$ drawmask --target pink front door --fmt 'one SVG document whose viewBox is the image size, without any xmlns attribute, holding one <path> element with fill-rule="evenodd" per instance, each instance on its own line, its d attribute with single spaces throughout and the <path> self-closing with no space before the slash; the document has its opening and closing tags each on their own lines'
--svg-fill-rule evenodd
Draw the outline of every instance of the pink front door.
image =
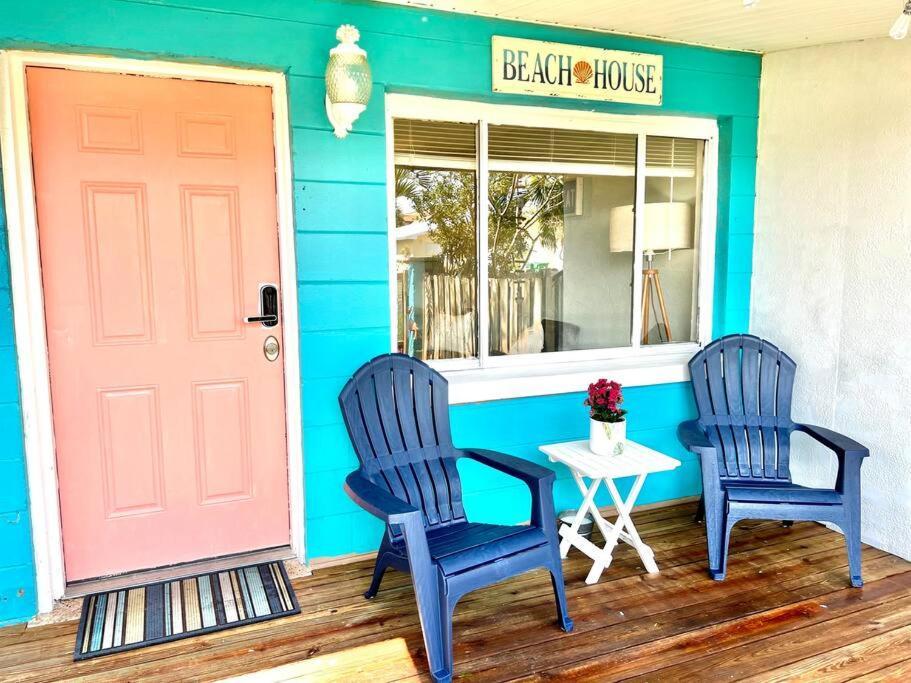
<svg viewBox="0 0 911 683">
<path fill-rule="evenodd" d="M 244 323 L 244 317 L 259 315 L 260 285 L 280 282 L 270 88 L 30 67 L 27 79 L 66 575 L 69 581 L 289 544 L 289 514 L 282 355 L 272 363 L 263 355 L 266 337 L 282 338 L 282 327 Z"/>
</svg>

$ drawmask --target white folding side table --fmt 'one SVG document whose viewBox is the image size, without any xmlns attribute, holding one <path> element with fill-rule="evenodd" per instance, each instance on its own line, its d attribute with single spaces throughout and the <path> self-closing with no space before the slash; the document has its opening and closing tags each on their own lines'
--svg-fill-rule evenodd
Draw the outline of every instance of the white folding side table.
<svg viewBox="0 0 911 683">
<path fill-rule="evenodd" d="M 586 440 L 540 446 L 551 462 L 560 462 L 568 467 L 583 497 L 582 502 L 571 525 L 562 524 L 559 532 L 562 539 L 560 549 L 563 559 L 567 556 L 570 547 L 576 547 L 593 560 L 593 565 L 586 579 L 587 584 L 597 583 L 604 569 L 610 565 L 614 548 L 621 540 L 635 547 L 648 573 L 659 573 L 652 549 L 642 541 L 630 517 L 630 513 L 648 474 L 675 469 L 681 465 L 680 461 L 631 441 L 626 441 L 624 452 L 619 455 L 604 456 L 595 454 L 589 448 Z M 618 514 L 617 520 L 612 524 L 603 518 L 595 502 L 595 494 L 603 481 L 612 498 Z M 577 532 L 586 516 L 586 512 L 591 515 L 605 539 L 605 545 L 600 548 Z M 636 477 L 631 490 L 624 501 L 616 486 L 615 480 L 623 477 Z M 584 483 L 587 477 L 591 484 Z"/>
</svg>

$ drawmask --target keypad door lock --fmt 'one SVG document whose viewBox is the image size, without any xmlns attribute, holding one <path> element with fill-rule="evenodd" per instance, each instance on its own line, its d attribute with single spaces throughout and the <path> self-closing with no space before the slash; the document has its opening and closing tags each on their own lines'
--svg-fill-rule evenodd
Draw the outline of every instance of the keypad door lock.
<svg viewBox="0 0 911 683">
<path fill-rule="evenodd" d="M 277 287 L 272 284 L 265 284 L 260 287 L 260 315 L 243 318 L 245 323 L 260 323 L 264 327 L 268 328 L 275 327 L 278 323 L 278 300 Z"/>
</svg>

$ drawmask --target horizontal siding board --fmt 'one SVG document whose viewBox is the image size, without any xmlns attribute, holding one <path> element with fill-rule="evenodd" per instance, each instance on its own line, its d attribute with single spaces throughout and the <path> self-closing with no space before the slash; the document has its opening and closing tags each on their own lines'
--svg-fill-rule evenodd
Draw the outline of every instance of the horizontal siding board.
<svg viewBox="0 0 911 683">
<path fill-rule="evenodd" d="M 689 113 L 693 114 L 750 116 L 755 114 L 758 109 L 759 95 L 759 81 L 755 78 L 724 74 L 680 70 L 666 64 L 664 72 L 662 109 Z"/>
<path fill-rule="evenodd" d="M 327 331 L 311 331 L 301 334 L 300 342 L 302 375 L 306 379 L 311 379 L 353 374 L 362 363 L 375 356 L 389 351 L 390 338 L 388 325 L 384 327 Z"/>
<path fill-rule="evenodd" d="M 0 546 L 3 550 L 3 562 L 5 566 L 28 565 L 33 562 L 32 553 L 31 526 L 28 512 L 24 510 L 0 513 Z"/>
<path fill-rule="evenodd" d="M 295 210 L 298 217 L 296 227 L 299 232 L 316 231 L 351 231 L 380 233 L 385 236 L 387 232 L 386 205 L 386 183 L 362 184 L 336 181 L 324 182 L 296 181 L 295 186 Z"/>
<path fill-rule="evenodd" d="M 292 131 L 292 149 L 295 178 L 303 180 L 385 183 L 386 178 L 385 155 L 385 137 L 373 135 L 364 135 L 354 131 L 343 139 L 336 138 L 332 132 L 295 127 Z"/>
<path fill-rule="evenodd" d="M 334 36 L 336 27 L 258 17 L 254 15 L 206 11 L 200 8 L 114 0 L 44 0 L 39 3 L 8 3 L 4 10 L 2 30 L 7 43 L 17 46 L 31 47 L 37 44 L 60 46 L 66 50 L 85 48 L 117 55 L 177 56 L 205 62 L 267 67 L 316 76 L 323 74 L 329 49 L 336 43 Z"/>
<path fill-rule="evenodd" d="M 751 195 L 738 195 L 730 198 L 727 208 L 728 209 L 726 217 L 730 235 L 743 234 L 751 234 L 754 230 L 754 212 L 755 196 Z"/>
<path fill-rule="evenodd" d="M 347 234 L 343 233 L 297 233 L 296 241 L 298 272 L 298 282 L 329 281 L 373 281 L 381 283 L 385 286 L 388 281 L 388 240 L 386 234 L 368 233 Z"/>
<path fill-rule="evenodd" d="M 342 388 L 348 380 L 348 376 L 334 377 L 303 380 L 301 389 L 302 397 L 302 408 L 304 416 L 304 423 L 307 428 L 323 425 L 342 424 L 342 416 L 338 401 L 338 396 Z"/>
<path fill-rule="evenodd" d="M 0 404 L 7 403 L 18 403 L 19 399 L 18 374 L 18 368 L 15 347 L 11 345 L 0 346 Z"/>
<path fill-rule="evenodd" d="M 22 438 L 22 426 L 21 411 L 18 402 L 0 404 L 0 460 L 17 461 L 21 462 L 24 458 L 24 446 Z"/>
<path fill-rule="evenodd" d="M 309 480 L 310 473 L 327 470 L 345 468 L 351 471 L 357 467 L 357 459 L 349 442 L 345 426 L 341 422 L 328 425 L 306 426 L 305 419 L 304 444 L 305 469 Z"/>
<path fill-rule="evenodd" d="M 0 567 L 0 626 L 27 620 L 35 614 L 37 609 L 35 590 L 35 570 L 32 563 L 9 565 L 5 565 Z"/>
<path fill-rule="evenodd" d="M 299 314 L 300 331 L 323 330 L 333 330 L 370 327 L 378 327 L 389 324 L 389 303 L 387 282 L 381 283 L 343 283 L 321 284 L 305 283 L 298 286 Z"/>
<path fill-rule="evenodd" d="M 323 515 L 308 517 L 305 524 L 308 546 L 314 551 L 309 560 L 315 560 L 365 552 L 376 550 L 383 533 L 383 524 L 365 511 L 360 510 L 356 512 L 331 515 Z"/>
<path fill-rule="evenodd" d="M 735 273 L 752 272 L 753 236 L 751 233 L 737 233 L 730 235 L 727 243 L 728 259 L 728 275 Z"/>
<path fill-rule="evenodd" d="M 726 282 L 726 287 L 729 293 L 728 300 L 733 308 L 738 308 L 745 309 L 749 307 L 752 278 L 752 273 L 748 272 L 729 273 Z"/>
<path fill-rule="evenodd" d="M 306 514 L 308 518 L 330 515 L 352 514 L 360 512 L 360 508 L 346 495 L 338 495 L 338 492 L 343 490 L 345 480 L 350 472 L 350 468 L 335 468 L 313 471 L 308 471 L 308 494 L 305 501 Z"/>
<path fill-rule="evenodd" d="M 0 460 L 0 481 L 2 485 L 0 489 L 0 513 L 17 512 L 24 512 L 28 506 L 28 502 L 25 466 L 23 460 Z"/>
<path fill-rule="evenodd" d="M 741 195 L 751 196 L 755 195 L 756 171 L 756 158 L 749 156 L 731 156 L 730 187 L 730 191 L 732 196 Z"/>
<path fill-rule="evenodd" d="M 723 328 L 719 335 L 742 333 L 749 331 L 749 317 L 750 319 L 749 309 L 745 307 L 740 307 L 736 308 L 732 307 L 724 310 L 724 323 Z"/>
<path fill-rule="evenodd" d="M 732 117 L 732 135 L 731 154 L 739 156 L 750 156 L 755 157 L 757 153 L 758 119 L 754 114 L 747 116 L 738 116 Z M 753 111 L 754 113 L 758 108 L 758 103 Z"/>
<path fill-rule="evenodd" d="M 11 346 L 15 338 L 15 333 L 13 321 L 13 314 L 11 296 L 11 290 L 5 287 L 0 287 L 0 346 Z M 5 265 L 0 267 L 5 267 L 6 260 L 4 258 L 0 263 Z M 0 234 L 0 238 L 5 242 L 5 237 Z M 4 256 L 0 253 L 0 257 Z"/>
<path fill-rule="evenodd" d="M 495 444 L 500 447 L 507 447 L 528 442 L 530 421 L 535 423 L 534 435 L 537 445 L 575 439 L 587 438 L 588 428 L 587 409 L 583 407 L 584 393 L 572 393 L 549 396 L 504 400 L 455 406 L 451 409 L 453 437 L 458 446 L 463 447 Z M 694 412 L 691 389 L 685 382 L 644 387 L 631 387 L 624 390 L 630 432 L 665 426 L 674 426 Z M 654 405 L 662 405 L 662 410 L 653 410 Z"/>
<path fill-rule="evenodd" d="M 25 451 L 22 439 L 22 415 L 18 403 L 0 403 L 0 460 L 12 460 L 20 462 L 25 458 Z"/>
</svg>

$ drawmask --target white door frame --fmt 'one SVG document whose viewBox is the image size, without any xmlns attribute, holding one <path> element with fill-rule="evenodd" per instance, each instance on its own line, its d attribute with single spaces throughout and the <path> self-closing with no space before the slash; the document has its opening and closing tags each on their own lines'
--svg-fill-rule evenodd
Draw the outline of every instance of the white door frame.
<svg viewBox="0 0 911 683">
<path fill-rule="evenodd" d="M 282 295 L 285 393 L 289 491 L 290 543 L 295 556 L 304 562 L 304 497 L 297 292 L 294 234 L 293 193 L 286 80 L 283 73 L 183 63 L 29 51 L 1 51 L 0 56 L 0 135 L 21 402 L 39 612 L 51 610 L 55 599 L 62 597 L 66 588 L 49 376 L 49 369 L 26 92 L 26 67 L 35 66 L 264 86 L 272 89 L 277 207 Z"/>
</svg>

